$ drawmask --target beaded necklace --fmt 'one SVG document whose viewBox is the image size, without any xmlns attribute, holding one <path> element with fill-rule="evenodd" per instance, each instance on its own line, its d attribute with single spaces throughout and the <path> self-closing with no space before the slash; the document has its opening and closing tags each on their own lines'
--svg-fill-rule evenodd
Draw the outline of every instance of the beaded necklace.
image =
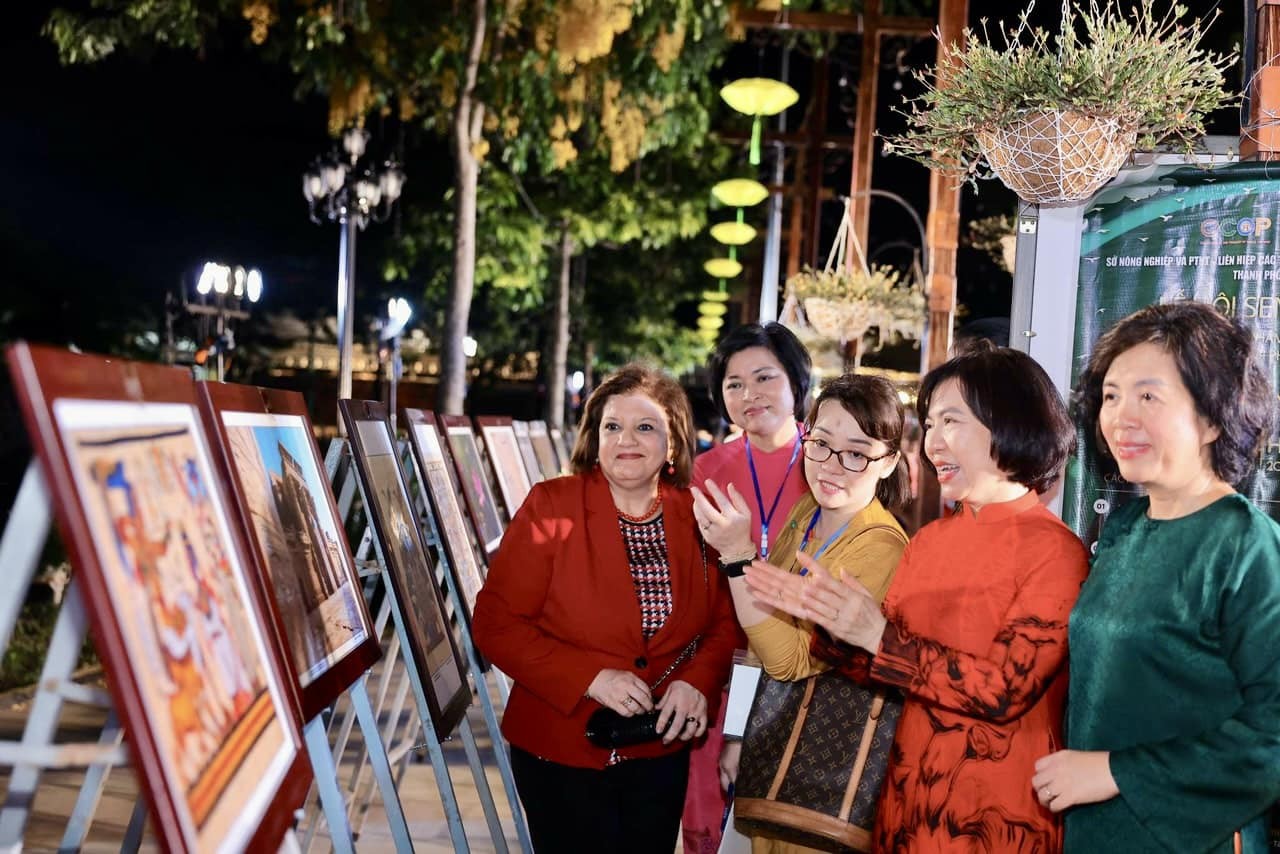
<svg viewBox="0 0 1280 854">
<path fill-rule="evenodd" d="M 657 513 L 661 505 L 662 497 L 662 488 L 660 483 L 657 492 L 652 502 L 649 506 L 642 514 L 636 515 L 632 515 L 615 508 L 620 519 L 636 524 L 641 524 L 647 521 Z"/>
</svg>

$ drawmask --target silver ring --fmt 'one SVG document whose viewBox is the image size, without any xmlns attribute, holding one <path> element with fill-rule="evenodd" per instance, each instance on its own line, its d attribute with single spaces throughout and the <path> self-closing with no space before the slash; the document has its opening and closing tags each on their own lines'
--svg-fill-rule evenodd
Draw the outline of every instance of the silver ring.
<svg viewBox="0 0 1280 854">
<path fill-rule="evenodd" d="M 624 705 L 634 705 L 636 701 L 630 697 L 626 697 L 623 702 Z"/>
<path fill-rule="evenodd" d="M 1047 801 L 1051 801 L 1057 796 L 1047 787 L 1042 788 L 1042 793 Z"/>
<path fill-rule="evenodd" d="M 698 719 L 694 716 L 689 716 L 685 718 L 687 724 L 688 723 L 696 723 Z"/>
</svg>

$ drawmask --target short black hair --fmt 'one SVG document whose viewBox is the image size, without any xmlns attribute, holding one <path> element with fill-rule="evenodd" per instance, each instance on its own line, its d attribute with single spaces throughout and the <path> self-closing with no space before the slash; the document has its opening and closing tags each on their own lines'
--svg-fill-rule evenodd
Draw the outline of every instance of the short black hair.
<svg viewBox="0 0 1280 854">
<path fill-rule="evenodd" d="M 1097 430 L 1104 379 L 1116 357 L 1142 343 L 1157 344 L 1173 357 L 1181 379 L 1191 395 L 1198 413 L 1220 432 L 1210 447 L 1211 463 L 1215 475 L 1233 486 L 1243 481 L 1255 465 L 1255 454 L 1274 423 L 1274 399 L 1268 380 L 1256 358 L 1251 330 L 1206 304 L 1187 300 L 1145 307 L 1123 319 L 1098 339 L 1073 395 L 1073 412 L 1104 455 L 1108 446 Z"/>
<path fill-rule="evenodd" d="M 731 421 L 723 397 L 723 384 L 728 362 L 735 353 L 754 347 L 761 347 L 771 352 L 779 361 L 788 377 L 795 402 L 795 417 L 797 421 L 804 420 L 805 402 L 809 391 L 812 363 L 808 351 L 791 330 L 778 322 L 769 322 L 763 325 L 753 323 L 737 327 L 719 343 L 708 364 L 709 372 L 708 389 L 711 399 L 726 422 Z"/>
<path fill-rule="evenodd" d="M 938 387 L 947 380 L 957 381 L 966 403 L 975 416 L 991 433 L 991 458 L 1010 479 L 1038 493 L 1045 493 L 1060 477 L 1066 461 L 1075 448 L 1075 429 L 1062 398 L 1043 368 L 1025 353 L 979 340 L 925 376 L 918 396 L 917 411 L 922 424 L 926 423 L 931 397 Z M 926 454 L 923 461 L 934 469 Z"/>
<path fill-rule="evenodd" d="M 856 421 L 863 432 L 870 438 L 883 442 L 898 458 L 895 469 L 888 477 L 880 479 L 876 486 L 875 494 L 883 506 L 891 510 L 904 506 L 910 496 L 909 472 L 902 447 L 905 420 L 903 407 L 897 390 L 891 382 L 883 377 L 850 373 L 831 380 L 822 387 L 809 413 L 806 423 L 806 434 L 811 429 L 822 403 L 832 401 L 842 406 Z"/>
</svg>

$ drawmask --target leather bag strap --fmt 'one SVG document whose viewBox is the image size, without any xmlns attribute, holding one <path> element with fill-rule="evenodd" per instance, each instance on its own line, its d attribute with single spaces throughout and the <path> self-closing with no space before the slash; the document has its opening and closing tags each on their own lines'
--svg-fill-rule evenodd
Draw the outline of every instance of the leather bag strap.
<svg viewBox="0 0 1280 854">
<path fill-rule="evenodd" d="M 806 680 L 806 689 L 787 744 L 779 763 L 777 771 L 766 796 L 767 800 L 775 800 L 793 758 L 796 747 L 802 732 L 804 724 L 815 689 L 816 678 L 812 677 Z"/>
<path fill-rule="evenodd" d="M 863 774 L 884 705 L 884 695 L 878 692 L 872 703 L 861 737 L 858 750 L 846 790 L 842 800 L 839 817 L 842 821 L 847 822 L 851 812 L 857 789 Z"/>
</svg>

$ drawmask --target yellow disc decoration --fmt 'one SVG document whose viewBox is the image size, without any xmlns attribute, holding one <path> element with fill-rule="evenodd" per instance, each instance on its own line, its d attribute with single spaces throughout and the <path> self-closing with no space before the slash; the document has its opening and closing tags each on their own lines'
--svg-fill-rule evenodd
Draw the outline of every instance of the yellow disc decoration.
<svg viewBox="0 0 1280 854">
<path fill-rule="evenodd" d="M 716 317 L 723 317 L 727 312 L 727 304 L 716 302 L 704 302 L 699 305 L 699 313 L 701 316 Z"/>
<path fill-rule="evenodd" d="M 770 116 L 778 114 L 798 101 L 799 95 L 795 89 L 780 81 L 766 78 L 743 78 L 725 85 L 720 92 L 721 96 L 729 106 L 738 112 L 753 116 Z"/>
<path fill-rule="evenodd" d="M 725 291 L 705 291 L 701 293 L 703 301 L 723 303 L 729 301 L 730 295 Z"/>
<path fill-rule="evenodd" d="M 745 223 L 731 221 L 718 223 L 710 228 L 711 236 L 720 243 L 733 246 L 740 246 L 748 243 L 755 238 L 757 232 L 755 228 Z"/>
<path fill-rule="evenodd" d="M 702 316 L 697 319 L 697 326 L 703 330 L 717 330 L 723 326 L 723 318 L 719 317 L 712 317 Z"/>
<path fill-rule="evenodd" d="M 737 178 L 721 181 L 712 187 L 711 193 L 721 204 L 732 207 L 750 207 L 758 204 L 768 198 L 769 192 L 766 186 L 757 181 L 745 178 Z"/>
<path fill-rule="evenodd" d="M 704 263 L 704 270 L 710 275 L 717 278 L 734 278 L 742 272 L 742 264 L 734 259 L 728 258 L 714 258 Z"/>
</svg>

